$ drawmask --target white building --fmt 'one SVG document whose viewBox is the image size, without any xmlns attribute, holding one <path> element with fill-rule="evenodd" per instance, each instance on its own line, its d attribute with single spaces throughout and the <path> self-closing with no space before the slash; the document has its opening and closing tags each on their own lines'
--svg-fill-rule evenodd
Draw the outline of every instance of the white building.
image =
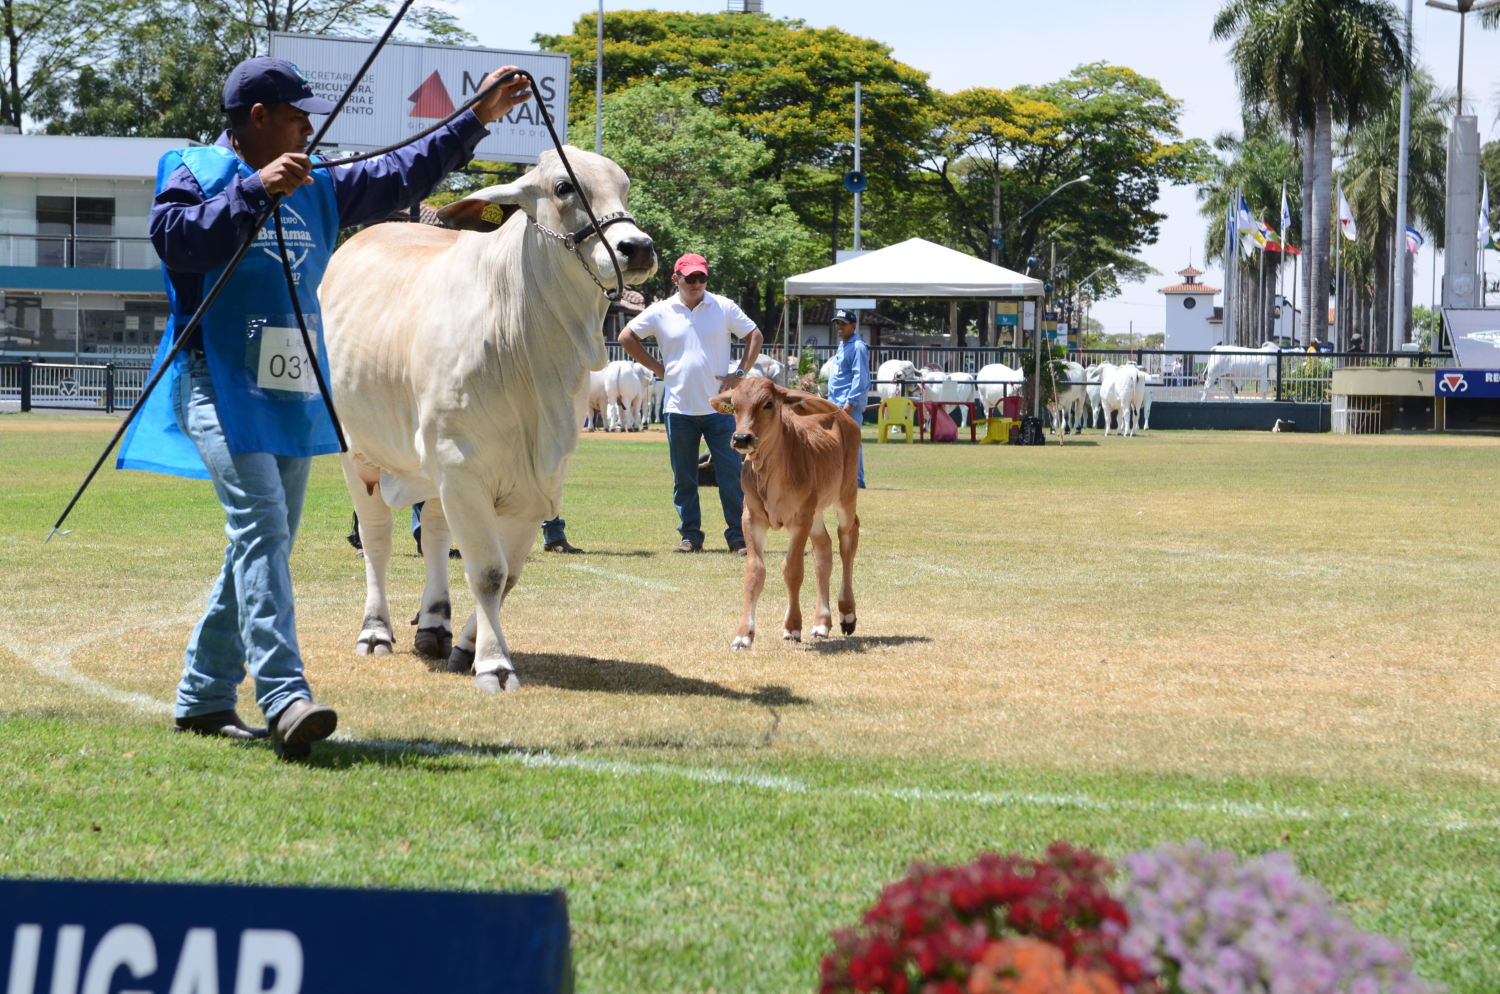
<svg viewBox="0 0 1500 994">
<path fill-rule="evenodd" d="M 0 325 L 0 359 L 37 358 L 53 361 L 148 361 L 165 328 L 168 311 L 160 265 L 147 235 L 158 158 L 169 150 L 193 144 L 185 139 L 117 138 L 0 134 L 0 295 L 4 304 Z"/>
<path fill-rule="evenodd" d="M 1177 274 L 1183 277 L 1183 282 L 1158 289 L 1165 299 L 1165 340 L 1163 348 L 1167 350 L 1206 351 L 1223 342 L 1222 312 L 1214 306 L 1214 298 L 1220 289 L 1197 282 L 1204 273 L 1190 266 Z"/>
</svg>

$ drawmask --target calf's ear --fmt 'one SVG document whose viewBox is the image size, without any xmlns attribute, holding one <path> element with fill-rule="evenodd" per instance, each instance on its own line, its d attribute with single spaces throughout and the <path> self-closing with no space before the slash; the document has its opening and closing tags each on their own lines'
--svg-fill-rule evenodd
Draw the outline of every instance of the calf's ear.
<svg viewBox="0 0 1500 994">
<path fill-rule="evenodd" d="M 734 414 L 735 410 L 732 401 L 732 392 L 728 391 L 719 394 L 710 399 L 710 406 L 717 411 L 724 414 Z"/>
</svg>

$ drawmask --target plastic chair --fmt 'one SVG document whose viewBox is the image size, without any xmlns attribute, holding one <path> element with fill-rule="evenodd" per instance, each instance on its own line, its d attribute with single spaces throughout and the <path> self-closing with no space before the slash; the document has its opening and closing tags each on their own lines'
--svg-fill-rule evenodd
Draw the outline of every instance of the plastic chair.
<svg viewBox="0 0 1500 994">
<path fill-rule="evenodd" d="M 888 432 L 893 427 L 900 427 L 904 432 L 906 442 L 911 443 L 914 437 L 915 421 L 915 404 L 909 399 L 901 397 L 892 397 L 882 400 L 878 408 L 877 429 L 877 442 L 882 443 L 888 442 Z"/>
<path fill-rule="evenodd" d="M 1008 444 L 1012 427 L 1017 423 L 1013 420 L 1005 417 L 989 417 L 976 422 L 985 425 L 985 435 L 979 439 L 979 444 Z"/>
</svg>

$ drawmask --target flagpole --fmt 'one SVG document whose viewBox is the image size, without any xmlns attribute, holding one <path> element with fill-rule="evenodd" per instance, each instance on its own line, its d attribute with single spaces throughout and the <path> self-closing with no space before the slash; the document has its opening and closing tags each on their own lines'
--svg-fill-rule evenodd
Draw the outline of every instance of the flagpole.
<svg viewBox="0 0 1500 994">
<path fill-rule="evenodd" d="M 1396 196 L 1396 229 L 1399 248 L 1392 254 L 1400 258 L 1393 280 L 1394 305 L 1391 312 L 1390 349 L 1395 352 L 1404 341 L 1408 322 L 1405 310 L 1405 257 L 1399 255 L 1404 246 L 1408 206 L 1408 163 L 1410 143 L 1410 114 L 1411 92 L 1410 69 L 1402 73 L 1398 154 L 1398 178 Z M 1409 65 L 1412 61 L 1413 0 L 1406 0 L 1404 52 Z"/>
<path fill-rule="evenodd" d="M 1233 304 L 1234 296 L 1234 274 L 1233 269 L 1236 253 L 1234 242 L 1236 231 L 1235 219 L 1237 209 L 1238 197 L 1237 190 L 1227 207 L 1224 261 L 1225 265 L 1225 303 L 1223 332 L 1225 340 L 1222 344 L 1233 344 L 1234 310 Z"/>
<path fill-rule="evenodd" d="M 1335 304 L 1334 346 L 1337 351 L 1343 351 L 1345 338 L 1344 327 L 1345 309 L 1342 294 L 1343 284 L 1343 276 L 1340 263 L 1342 234 L 1340 232 L 1334 240 Z"/>
</svg>

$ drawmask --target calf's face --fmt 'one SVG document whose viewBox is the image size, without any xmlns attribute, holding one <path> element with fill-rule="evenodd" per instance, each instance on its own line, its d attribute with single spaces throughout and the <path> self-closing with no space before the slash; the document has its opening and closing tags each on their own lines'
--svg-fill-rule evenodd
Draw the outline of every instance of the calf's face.
<svg viewBox="0 0 1500 994">
<path fill-rule="evenodd" d="M 768 379 L 761 377 L 747 377 L 732 390 L 718 395 L 711 402 L 712 406 L 723 413 L 733 413 L 736 422 L 731 441 L 732 446 L 743 455 L 753 454 L 758 444 L 780 421 L 779 409 L 786 400 L 786 392 Z"/>
</svg>

